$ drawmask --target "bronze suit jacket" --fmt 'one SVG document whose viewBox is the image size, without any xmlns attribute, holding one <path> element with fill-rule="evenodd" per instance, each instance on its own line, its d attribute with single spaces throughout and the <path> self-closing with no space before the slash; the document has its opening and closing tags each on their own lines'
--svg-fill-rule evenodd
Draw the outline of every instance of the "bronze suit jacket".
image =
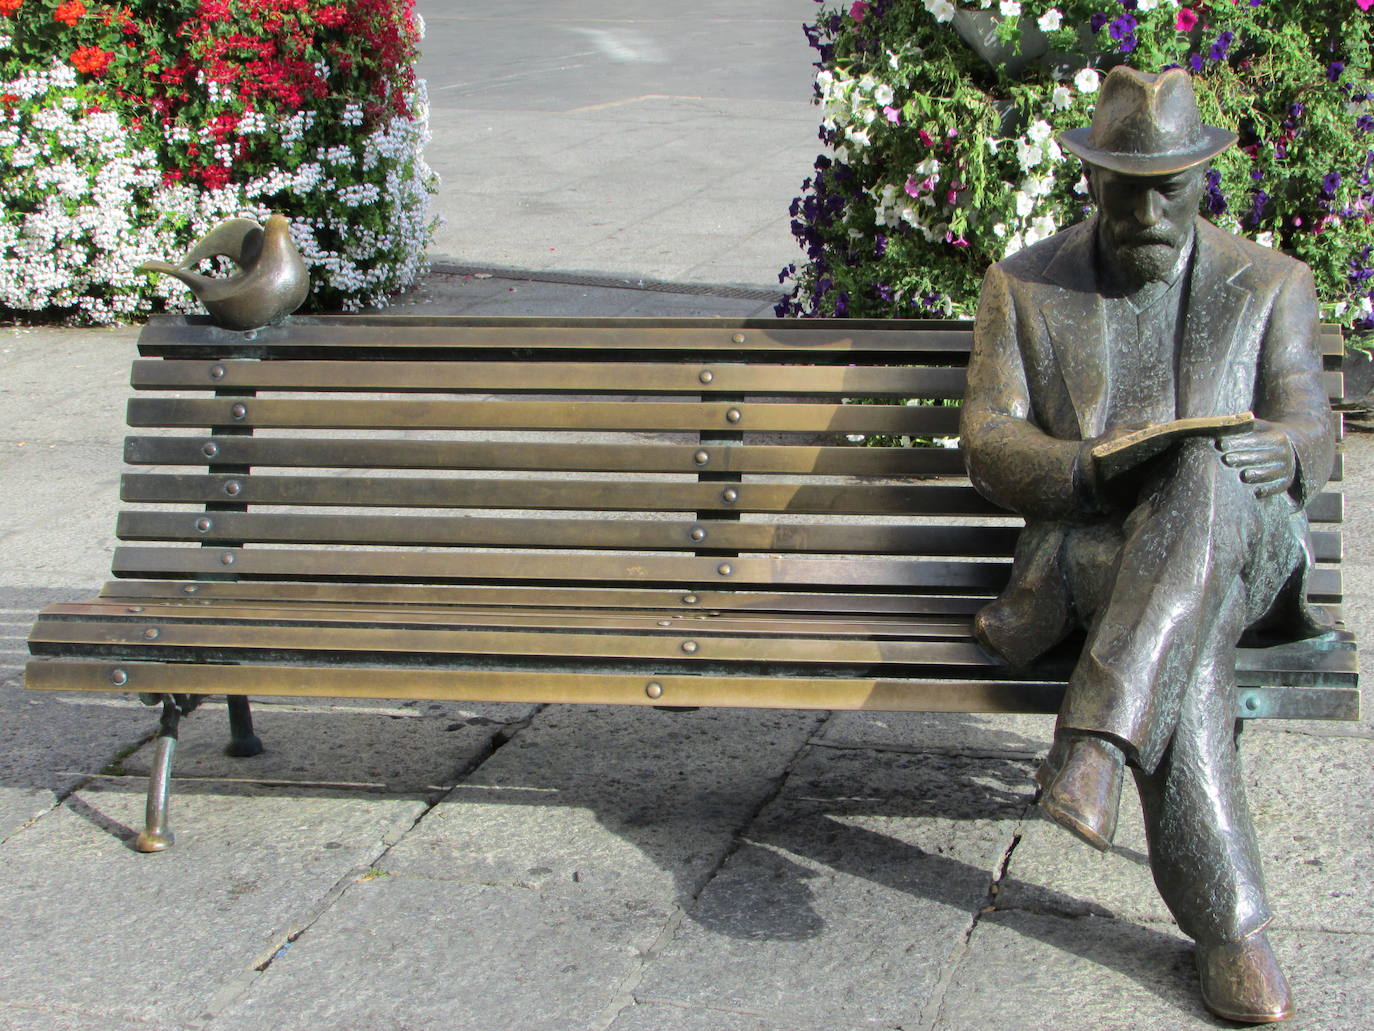
<svg viewBox="0 0 1374 1031">
<path fill-rule="evenodd" d="M 988 499 L 1025 517 L 1028 536 L 1101 518 L 1078 481 L 1081 443 L 1108 430 L 1108 399 L 1117 358 L 1109 350 L 1098 284 L 1094 217 L 993 265 L 985 276 L 975 331 L 961 431 L 969 474 L 976 488 Z M 1179 417 L 1218 415 L 1248 410 L 1283 427 L 1293 446 L 1298 467 L 1294 483 L 1273 513 L 1305 537 L 1302 509 L 1330 478 L 1334 446 L 1331 416 L 1321 372 L 1315 292 L 1310 270 L 1303 263 L 1220 230 L 1199 216 L 1185 300 L 1184 330 L 1175 385 Z M 1303 575 L 1291 579 L 1297 597 L 1286 597 L 1294 637 L 1316 632 L 1321 622 L 1303 603 Z M 1021 657 L 1031 659 L 1056 641 L 1027 641 Z M 1019 548 L 1011 585 L 1024 574 Z"/>
</svg>

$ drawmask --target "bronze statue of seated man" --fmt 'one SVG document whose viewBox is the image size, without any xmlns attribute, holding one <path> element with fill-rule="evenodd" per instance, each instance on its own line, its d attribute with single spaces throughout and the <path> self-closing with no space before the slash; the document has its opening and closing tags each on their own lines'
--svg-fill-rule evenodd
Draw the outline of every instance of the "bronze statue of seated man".
<svg viewBox="0 0 1374 1031">
<path fill-rule="evenodd" d="M 1235 745 L 1235 649 L 1245 634 L 1311 636 L 1325 628 L 1304 598 L 1308 559 L 1304 507 L 1330 477 L 1334 437 L 1316 340 L 1318 321 L 1312 275 L 1304 264 L 1214 227 L 1197 214 L 1208 163 L 1237 137 L 1201 122 L 1189 75 L 1177 69 L 1154 75 L 1119 66 L 1106 77 L 1090 127 L 1063 133 L 1061 144 L 1084 161 L 1096 212 L 1090 219 L 994 264 L 983 284 L 962 427 L 970 477 L 981 494 L 1026 518 L 1006 590 L 976 616 L 974 632 L 983 646 L 1016 666 L 1030 663 L 1079 627 L 1087 634 L 1063 700 L 1050 753 L 1037 775 L 1044 813 L 1099 849 L 1112 844 L 1124 769 L 1133 773 L 1145 816 L 1153 878 L 1181 929 L 1193 939 L 1205 1003 L 1219 1016 L 1249 1023 L 1283 1020 L 1293 1012 L 1289 990 L 1264 933 L 1270 917 Z M 1147 432 L 1185 418 L 1172 437 Z"/>
</svg>

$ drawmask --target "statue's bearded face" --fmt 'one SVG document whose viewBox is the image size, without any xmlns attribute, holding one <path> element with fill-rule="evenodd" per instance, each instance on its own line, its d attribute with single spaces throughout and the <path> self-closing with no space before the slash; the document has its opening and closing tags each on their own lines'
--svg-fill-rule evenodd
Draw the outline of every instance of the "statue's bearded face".
<svg viewBox="0 0 1374 1031">
<path fill-rule="evenodd" d="M 1162 176 L 1133 176 L 1095 167 L 1089 169 L 1090 191 L 1100 210 L 1100 241 L 1113 268 L 1137 286 L 1167 278 L 1188 240 L 1205 182 L 1205 166 L 1197 166 L 1174 174 Z"/>
</svg>

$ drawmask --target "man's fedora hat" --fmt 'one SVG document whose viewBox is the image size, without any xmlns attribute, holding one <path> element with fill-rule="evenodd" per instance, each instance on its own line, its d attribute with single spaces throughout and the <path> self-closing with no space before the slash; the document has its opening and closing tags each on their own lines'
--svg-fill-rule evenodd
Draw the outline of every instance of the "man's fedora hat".
<svg viewBox="0 0 1374 1031">
<path fill-rule="evenodd" d="M 1178 67 L 1155 75 L 1119 65 L 1107 74 L 1090 126 L 1066 131 L 1059 136 L 1061 145 L 1091 165 L 1130 175 L 1147 176 L 1167 175 L 1204 163 L 1237 141 L 1236 133 L 1202 124 L 1189 74 Z"/>
</svg>

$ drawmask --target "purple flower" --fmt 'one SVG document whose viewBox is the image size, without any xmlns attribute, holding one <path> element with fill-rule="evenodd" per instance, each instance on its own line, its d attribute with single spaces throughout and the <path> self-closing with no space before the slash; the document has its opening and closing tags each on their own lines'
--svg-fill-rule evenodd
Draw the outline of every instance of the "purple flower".
<svg viewBox="0 0 1374 1031">
<path fill-rule="evenodd" d="M 1262 180 L 1264 177 L 1264 173 L 1259 169 L 1251 169 L 1250 174 L 1252 180 L 1257 182 Z"/>
<path fill-rule="evenodd" d="M 1189 56 L 1189 67 L 1193 73 L 1201 73 L 1204 63 L 1203 58 L 1198 54 L 1195 53 Z"/>
<path fill-rule="evenodd" d="M 837 294 L 834 306 L 834 315 L 837 317 L 844 317 L 848 314 L 849 302 L 849 293 L 842 291 Z"/>
<path fill-rule="evenodd" d="M 1120 0 L 1122 7 L 1129 11 L 1135 11 L 1138 7 L 1138 0 Z"/>
<path fill-rule="evenodd" d="M 1366 133 L 1374 131 L 1374 115 L 1369 114 L 1365 114 L 1356 119 L 1355 126 L 1357 132 Z"/>
<path fill-rule="evenodd" d="M 872 287 L 877 297 L 882 301 L 890 303 L 893 299 L 893 288 L 887 284 L 875 283 Z"/>
<path fill-rule="evenodd" d="M 1252 199 L 1252 209 L 1248 218 L 1249 224 L 1253 227 L 1257 227 L 1262 219 L 1270 198 L 1269 194 L 1262 190 L 1255 190 Z"/>
<path fill-rule="evenodd" d="M 1095 33 L 1099 32 L 1103 27 L 1110 20 L 1108 15 L 1104 13 L 1099 12 L 1091 15 L 1089 24 L 1092 32 Z"/>
<path fill-rule="evenodd" d="M 1214 215 L 1220 215 L 1227 210 L 1227 201 L 1220 188 L 1221 174 L 1215 170 L 1209 170 L 1205 176 L 1204 202 L 1208 210 Z"/>
<path fill-rule="evenodd" d="M 874 256 L 880 258 L 884 256 L 887 250 L 888 244 L 888 237 L 882 234 L 878 234 L 875 239 L 874 250 Z"/>
<path fill-rule="evenodd" d="M 1342 180 L 1338 172 L 1333 171 L 1324 176 L 1322 182 L 1322 193 L 1325 197 L 1330 198 L 1334 197 L 1336 190 L 1340 187 Z"/>
<path fill-rule="evenodd" d="M 1209 56 L 1211 60 L 1219 62 L 1225 60 L 1228 51 L 1230 46 L 1234 40 L 1234 34 L 1229 31 L 1224 31 L 1217 36 L 1217 40 L 1210 46 Z"/>
<path fill-rule="evenodd" d="M 1109 28 L 1109 33 L 1113 39 L 1122 40 L 1131 35 L 1137 25 L 1137 21 L 1132 15 L 1124 14 L 1112 22 Z"/>
<path fill-rule="evenodd" d="M 1344 62 L 1339 61 L 1333 61 L 1327 66 L 1326 75 L 1329 81 L 1334 82 L 1338 81 L 1345 68 Z"/>
</svg>

